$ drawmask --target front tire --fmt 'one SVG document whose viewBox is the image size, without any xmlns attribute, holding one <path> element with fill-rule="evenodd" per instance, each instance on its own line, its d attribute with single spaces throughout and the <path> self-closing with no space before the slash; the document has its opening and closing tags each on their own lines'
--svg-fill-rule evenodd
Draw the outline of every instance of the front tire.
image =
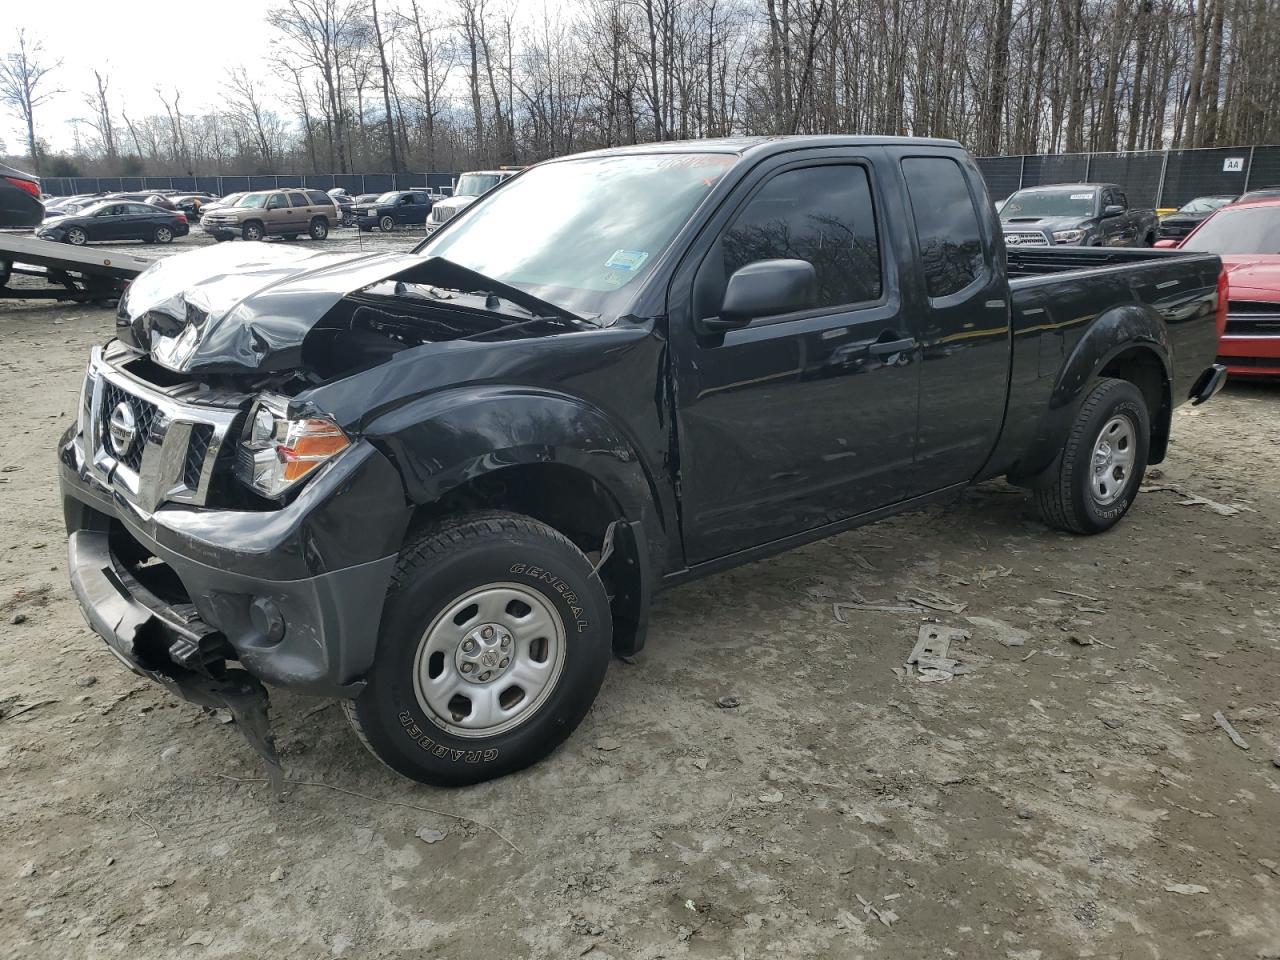
<svg viewBox="0 0 1280 960">
<path fill-rule="evenodd" d="M 1140 487 L 1146 467 L 1150 440 L 1149 413 L 1145 398 L 1134 384 L 1120 379 L 1102 379 L 1089 391 L 1072 425 L 1063 452 L 1058 456 L 1050 483 L 1036 491 L 1037 504 L 1043 520 L 1052 527 L 1077 534 L 1097 534 L 1112 528 L 1127 513 Z"/>
<path fill-rule="evenodd" d="M 451 786 L 481 782 L 519 770 L 541 759 L 567 738 L 584 717 L 600 689 L 610 657 L 612 628 L 608 597 L 585 555 L 559 532 L 531 518 L 509 513 L 489 512 L 462 516 L 431 528 L 402 550 L 384 608 L 375 661 L 361 696 L 343 705 L 354 728 L 368 749 L 397 773 L 428 784 Z"/>
<path fill-rule="evenodd" d="M 84 246 L 88 241 L 87 233 L 84 229 L 77 227 L 72 227 L 66 232 L 65 239 L 67 243 L 73 246 Z"/>
<path fill-rule="evenodd" d="M 250 221 L 242 225 L 241 233 L 242 239 L 246 241 L 258 241 L 262 240 L 264 233 L 263 225 L 255 221 Z"/>
<path fill-rule="evenodd" d="M 312 220 L 309 229 L 309 236 L 314 240 L 322 240 L 326 239 L 329 231 L 328 222 L 323 218 L 317 217 Z"/>
<path fill-rule="evenodd" d="M 395 222 L 391 216 L 383 216 L 380 220 L 379 224 L 380 228 L 383 232 L 392 232 L 395 226 Z"/>
</svg>

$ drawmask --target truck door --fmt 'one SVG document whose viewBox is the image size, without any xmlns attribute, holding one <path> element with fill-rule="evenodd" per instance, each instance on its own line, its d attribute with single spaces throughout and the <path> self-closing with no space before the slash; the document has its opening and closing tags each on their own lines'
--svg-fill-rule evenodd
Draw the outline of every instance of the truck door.
<svg viewBox="0 0 1280 960">
<path fill-rule="evenodd" d="M 906 496 L 915 440 L 918 382 L 915 344 L 908 333 L 898 292 L 897 258 L 889 243 L 874 161 L 884 162 L 882 150 L 870 149 L 853 154 L 841 149 L 782 156 L 757 168 L 707 226 L 673 281 L 671 328 L 686 560 L 693 564 L 799 533 L 892 503 Z M 817 303 L 791 313 L 755 318 L 743 327 L 716 331 L 701 324 L 718 316 L 730 276 L 746 265 L 779 258 L 811 262 L 817 277 Z"/>
<path fill-rule="evenodd" d="M 310 203 L 303 191 L 290 191 L 288 195 L 290 206 L 290 216 L 291 226 L 298 227 L 300 232 L 306 232 L 309 228 L 310 222 L 314 207 Z"/>
<path fill-rule="evenodd" d="M 1128 206 L 1123 201 L 1123 195 L 1111 189 L 1107 189 L 1102 192 L 1101 202 L 1102 208 L 1101 228 L 1104 236 L 1104 244 L 1110 246 L 1126 246 L 1131 244 L 1131 223 L 1132 213 L 1126 209 L 1123 213 L 1111 216 L 1105 216 L 1108 206 Z"/>
<path fill-rule="evenodd" d="M 915 493 L 923 493 L 973 479 L 992 452 L 1001 430 L 1007 395 L 1011 347 L 1009 290 L 1003 253 L 998 246 L 999 226 L 979 174 L 971 163 L 944 156 L 912 156 L 904 151 L 901 161 L 920 276 L 928 306 L 916 315 L 915 334 L 921 345 L 921 383 Z"/>
</svg>

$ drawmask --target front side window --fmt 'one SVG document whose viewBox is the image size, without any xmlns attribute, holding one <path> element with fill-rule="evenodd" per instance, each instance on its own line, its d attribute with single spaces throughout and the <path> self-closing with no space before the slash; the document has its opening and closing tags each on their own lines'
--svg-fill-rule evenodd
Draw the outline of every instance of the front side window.
<svg viewBox="0 0 1280 960">
<path fill-rule="evenodd" d="M 818 309 L 878 300 L 882 288 L 880 259 L 870 186 L 866 169 L 855 164 L 797 168 L 774 176 L 748 202 L 722 236 L 720 242 L 725 281 L 740 268 L 754 262 L 772 259 L 799 259 L 813 264 L 818 279 Z"/>
<path fill-rule="evenodd" d="M 738 158 L 734 155 L 709 153 L 655 153 L 556 161 L 533 167 L 493 194 L 475 202 L 449 226 L 416 249 L 425 256 L 437 255 L 583 315 L 602 315 L 624 307 L 681 228 Z M 529 243 L 530 224 L 537 224 L 538 243 Z"/>
<path fill-rule="evenodd" d="M 907 184 L 914 224 L 920 248 L 928 296 L 932 298 L 946 297 L 965 288 L 983 273 L 985 266 L 978 215 L 960 166 L 953 159 L 942 157 L 904 158 L 902 168 Z"/>
</svg>

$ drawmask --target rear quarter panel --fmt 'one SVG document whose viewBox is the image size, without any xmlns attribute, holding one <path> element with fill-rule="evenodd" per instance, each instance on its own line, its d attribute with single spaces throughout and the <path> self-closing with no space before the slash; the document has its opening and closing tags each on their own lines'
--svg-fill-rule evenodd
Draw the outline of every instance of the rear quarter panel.
<svg viewBox="0 0 1280 960">
<path fill-rule="evenodd" d="M 1032 476 L 1049 466 L 1062 448 L 1068 428 L 1085 393 L 1110 361 L 1134 347 L 1149 351 L 1159 358 L 1165 370 L 1166 389 L 1173 406 L 1184 402 L 1195 379 L 1215 358 L 1217 347 L 1217 280 L 1221 267 L 1217 257 L 1156 251 L 1097 251 L 1095 257 L 1114 262 L 1104 266 L 1090 266 L 1086 250 L 1081 257 L 1069 252 L 1056 273 L 1012 279 L 1013 348 L 1009 408 L 1001 441 L 984 475 Z"/>
</svg>

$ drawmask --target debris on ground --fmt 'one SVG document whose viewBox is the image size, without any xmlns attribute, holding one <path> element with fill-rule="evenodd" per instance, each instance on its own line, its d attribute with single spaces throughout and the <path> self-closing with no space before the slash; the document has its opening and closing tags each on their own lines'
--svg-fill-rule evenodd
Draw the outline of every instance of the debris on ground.
<svg viewBox="0 0 1280 960">
<path fill-rule="evenodd" d="M 1030 638 L 1029 634 L 1003 621 L 993 618 L 981 616 L 969 616 L 965 618 L 971 625 L 984 628 L 992 633 L 997 641 L 1007 647 L 1016 647 L 1023 646 Z"/>
<path fill-rule="evenodd" d="M 934 591 L 916 587 L 912 587 L 910 591 L 899 594 L 897 599 L 904 602 L 913 603 L 931 610 L 960 614 L 968 607 L 967 603 L 956 601 Z"/>
<path fill-rule="evenodd" d="M 716 705 L 720 708 L 725 709 L 734 709 L 740 707 L 742 703 L 741 699 L 735 695 L 727 695 L 719 697 L 716 701 Z"/>
<path fill-rule="evenodd" d="M 970 638 L 967 631 L 926 622 L 920 626 L 917 641 L 906 662 L 909 668 L 913 664 L 918 672 L 918 679 L 923 682 L 949 681 L 955 674 L 960 661 L 949 656 L 951 642 L 957 642 Z"/>
<path fill-rule="evenodd" d="M 784 798 L 783 793 L 779 790 L 774 790 L 761 794 L 758 798 L 760 802 L 768 804 L 778 804 L 782 802 Z"/>
<path fill-rule="evenodd" d="M 859 894 L 855 894 L 855 896 L 864 909 L 864 913 L 873 917 L 887 927 L 889 927 L 900 918 L 892 909 L 882 908 L 878 908 Z"/>
<path fill-rule="evenodd" d="M 11 624 L 18 625 L 25 623 L 28 618 L 26 614 L 18 613 L 11 618 Z"/>
<path fill-rule="evenodd" d="M 613 737 L 605 736 L 598 739 L 596 743 L 596 748 L 601 751 L 610 752 L 618 749 L 621 745 L 620 741 Z"/>
<path fill-rule="evenodd" d="M 1166 891 L 1183 895 L 1188 895 L 1209 893 L 1209 889 L 1205 886 L 1193 884 L 1177 883 L 1179 884 L 1166 884 L 1164 888 Z"/>
<path fill-rule="evenodd" d="M 1101 717 L 1100 720 L 1108 729 L 1117 729 L 1122 725 L 1122 721 L 1118 719 L 1112 718 Z"/>
<path fill-rule="evenodd" d="M 210 946 L 214 941 L 212 933 L 205 931 L 194 931 L 184 942 L 183 946 Z"/>
<path fill-rule="evenodd" d="M 1213 714 L 1213 718 L 1217 725 L 1225 731 L 1233 743 L 1238 747 L 1244 750 L 1249 750 L 1249 744 L 1234 728 L 1221 711 L 1218 711 Z"/>
<path fill-rule="evenodd" d="M 27 705 L 18 706 L 15 700 L 4 704 L 0 704 L 0 720 L 11 719 L 50 704 L 59 703 L 57 698 L 41 700 Z"/>
<path fill-rule="evenodd" d="M 1204 506 L 1219 516 L 1227 517 L 1235 515 L 1244 510 L 1255 512 L 1252 507 L 1227 504 L 1196 494 L 1187 491 L 1177 486 L 1167 485 L 1145 485 L 1141 488 L 1143 493 L 1162 492 L 1172 492 L 1183 498 L 1178 503 L 1183 506 Z"/>
<path fill-rule="evenodd" d="M 415 835 L 419 839 L 428 844 L 434 844 L 444 839 L 447 835 L 447 831 L 425 827 L 418 830 Z"/>
</svg>

